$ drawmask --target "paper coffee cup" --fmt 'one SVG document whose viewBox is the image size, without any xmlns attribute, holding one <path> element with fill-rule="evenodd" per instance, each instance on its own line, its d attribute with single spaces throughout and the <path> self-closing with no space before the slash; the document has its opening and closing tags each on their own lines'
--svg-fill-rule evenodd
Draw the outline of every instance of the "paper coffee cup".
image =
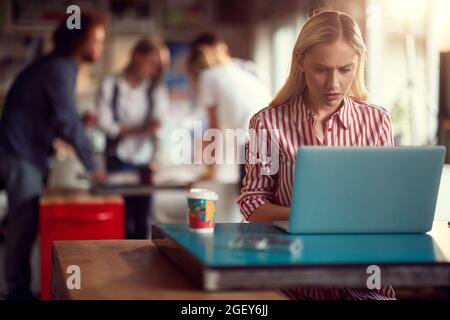
<svg viewBox="0 0 450 320">
<path fill-rule="evenodd" d="M 187 196 L 188 205 L 189 211 L 189 227 L 192 232 L 203 233 L 210 233 L 214 231 L 215 220 L 216 210 L 216 202 L 218 199 L 218 195 L 213 191 L 205 189 L 191 189 Z"/>
</svg>

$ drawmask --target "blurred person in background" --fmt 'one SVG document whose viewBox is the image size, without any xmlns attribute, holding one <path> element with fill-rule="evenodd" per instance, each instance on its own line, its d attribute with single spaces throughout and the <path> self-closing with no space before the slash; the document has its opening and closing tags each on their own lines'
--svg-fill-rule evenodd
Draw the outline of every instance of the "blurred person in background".
<svg viewBox="0 0 450 320">
<path fill-rule="evenodd" d="M 6 237 L 6 252 L 5 259 L 6 265 L 7 299 L 35 299 L 30 289 L 31 274 L 30 265 L 31 248 L 38 230 L 39 212 L 39 197 L 49 170 L 49 159 L 52 154 L 52 141 L 58 136 L 73 146 L 84 165 L 92 174 L 95 180 L 105 180 L 105 174 L 97 168 L 92 151 L 76 106 L 75 95 L 75 85 L 79 65 L 83 63 L 93 63 L 102 57 L 104 45 L 106 21 L 103 15 L 93 12 L 85 12 L 80 15 L 81 29 L 68 29 L 64 19 L 53 34 L 54 48 L 52 52 L 36 60 L 22 71 L 12 85 L 7 95 L 4 109 L 0 121 L 0 188 L 5 188 L 8 199 L 8 229 Z"/>
<path fill-rule="evenodd" d="M 252 61 L 239 58 L 232 56 L 229 48 L 225 41 L 214 32 L 204 32 L 196 37 L 191 43 L 191 49 L 203 47 L 206 48 L 214 49 L 225 52 L 229 56 L 231 57 L 231 61 L 238 66 L 252 74 L 256 77 L 261 78 L 261 77 L 257 69 L 256 64 Z"/>
<path fill-rule="evenodd" d="M 219 129 L 225 137 L 227 129 L 246 131 L 251 117 L 257 111 L 267 106 L 271 98 L 269 89 L 262 80 L 258 77 L 253 63 L 244 60 L 233 58 L 226 43 L 213 33 L 205 33 L 198 36 L 191 44 L 191 50 L 188 60 L 187 67 L 196 95 L 197 106 L 206 111 L 208 116 L 208 128 L 213 129 Z M 217 145 L 223 152 L 223 160 L 226 160 L 226 156 L 231 154 L 236 155 L 233 163 L 214 163 L 208 166 L 207 174 L 201 180 L 210 179 L 226 183 L 240 183 L 244 175 L 243 155 L 244 153 L 245 141 L 235 140 L 231 146 L 227 143 L 223 146 Z"/>
<path fill-rule="evenodd" d="M 168 92 L 163 83 L 164 72 L 169 62 L 169 52 L 165 44 L 159 39 L 154 37 L 139 40 L 132 50 L 130 60 L 126 68 L 118 74 L 106 77 L 101 87 L 98 104 L 98 124 L 107 136 L 106 157 L 106 163 L 107 171 L 113 173 L 121 172 L 150 173 L 156 169 L 156 158 L 158 147 L 158 133 L 164 113 L 167 109 L 169 104 Z M 130 239 L 146 239 L 148 235 L 148 229 L 147 218 L 151 216 L 152 198 L 150 194 L 149 196 L 125 196 L 126 226 L 126 237 Z"/>
</svg>

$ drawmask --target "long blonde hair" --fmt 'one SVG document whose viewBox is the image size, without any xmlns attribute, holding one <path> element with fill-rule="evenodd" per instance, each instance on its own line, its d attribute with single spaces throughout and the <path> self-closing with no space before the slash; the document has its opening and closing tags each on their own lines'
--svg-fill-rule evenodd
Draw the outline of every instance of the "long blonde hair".
<svg viewBox="0 0 450 320">
<path fill-rule="evenodd" d="M 152 88 L 157 86 L 162 82 L 164 74 L 169 65 L 170 61 L 170 54 L 168 49 L 164 42 L 160 38 L 156 36 L 149 37 L 145 37 L 138 40 L 133 49 L 131 53 L 132 58 L 136 54 L 150 54 L 154 53 L 158 55 L 160 62 L 157 71 L 151 78 L 151 84 Z M 131 67 L 133 58 L 131 59 L 127 68 L 128 69 Z"/>
<path fill-rule="evenodd" d="M 276 95 L 270 105 L 280 105 L 303 93 L 306 88 L 305 78 L 300 69 L 298 57 L 304 57 L 308 50 L 317 44 L 334 42 L 342 37 L 346 41 L 355 49 L 359 56 L 357 68 L 354 80 L 349 91 L 349 95 L 359 100 L 364 101 L 368 100 L 368 93 L 364 83 L 365 55 L 366 48 L 359 28 L 355 21 L 351 17 L 344 13 L 333 10 L 323 10 L 313 15 L 306 21 L 301 30 L 294 47 L 292 57 L 290 71 L 289 75 L 285 83 Z"/>
</svg>

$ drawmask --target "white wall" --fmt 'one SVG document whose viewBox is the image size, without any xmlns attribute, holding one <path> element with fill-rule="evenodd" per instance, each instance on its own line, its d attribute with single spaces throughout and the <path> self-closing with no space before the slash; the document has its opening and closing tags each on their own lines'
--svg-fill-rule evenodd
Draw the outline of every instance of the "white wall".
<svg viewBox="0 0 450 320">
<path fill-rule="evenodd" d="M 393 1 L 385 0 L 369 0 L 366 9 L 367 17 L 366 21 L 367 37 L 367 83 L 371 102 L 385 107 L 391 111 L 394 127 L 394 134 L 402 134 L 402 144 L 422 145 L 435 143 L 437 124 L 438 100 L 438 81 L 439 51 L 437 39 L 437 27 L 435 23 L 436 9 L 436 1 L 414 0 L 411 5 L 402 0 L 394 0 L 405 5 L 393 5 Z M 409 46 L 407 42 L 408 33 L 410 37 Z"/>
</svg>

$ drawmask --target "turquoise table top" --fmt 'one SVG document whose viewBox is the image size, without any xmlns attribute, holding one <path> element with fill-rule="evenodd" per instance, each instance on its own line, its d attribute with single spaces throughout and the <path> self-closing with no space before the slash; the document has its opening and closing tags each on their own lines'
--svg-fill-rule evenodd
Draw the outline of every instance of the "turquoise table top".
<svg viewBox="0 0 450 320">
<path fill-rule="evenodd" d="M 156 229 L 164 233 L 193 255 L 209 268 L 232 267 L 254 267 L 330 265 L 340 265 L 383 264 L 393 265 L 402 264 L 449 264 L 432 237 L 426 234 L 380 234 L 328 235 L 295 235 L 287 234 L 271 224 L 249 224 L 237 223 L 235 224 L 217 224 L 213 234 L 207 235 L 198 234 L 191 232 L 187 224 L 157 224 Z M 275 243 L 272 249 L 262 250 L 248 245 L 240 248 L 233 247 L 230 243 L 244 242 L 248 243 L 253 239 L 255 243 L 264 238 L 270 239 L 269 243 Z M 288 250 L 288 244 L 293 242 L 300 245 L 299 250 L 295 251 Z"/>
</svg>

